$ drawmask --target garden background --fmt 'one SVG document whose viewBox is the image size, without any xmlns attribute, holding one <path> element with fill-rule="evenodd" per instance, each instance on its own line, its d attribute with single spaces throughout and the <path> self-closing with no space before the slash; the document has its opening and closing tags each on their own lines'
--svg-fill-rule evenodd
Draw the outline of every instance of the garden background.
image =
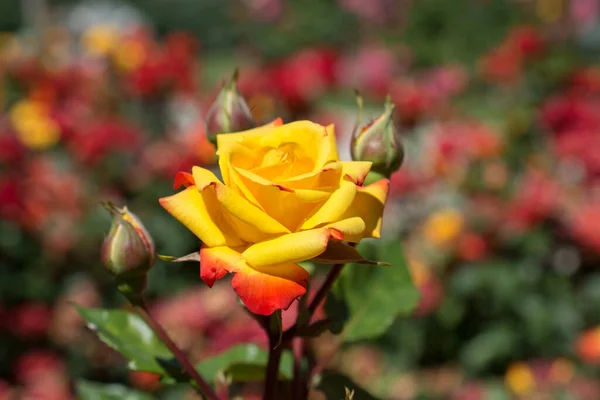
<svg viewBox="0 0 600 400">
<path fill-rule="evenodd" d="M 332 333 L 314 340 L 317 358 L 340 346 L 330 361 L 330 377 L 357 391 L 355 399 L 600 399 L 600 63 L 600 2 L 596 0 L 139 0 L 119 3 L 100 1 L 3 0 L 0 4 L 0 226 L 0 399 L 125 398 L 85 396 L 91 386 L 111 383 L 114 392 L 131 386 L 130 399 L 193 399 L 184 387 L 165 388 L 153 374 L 128 371 L 125 360 L 97 339 L 72 306 L 124 308 L 125 304 L 99 260 L 101 244 L 111 219 L 99 203 L 106 198 L 127 206 L 143 220 L 161 254 L 182 255 L 197 250 L 198 240 L 159 206 L 157 199 L 173 193 L 172 180 L 177 171 L 214 163 L 214 149 L 204 135 L 203 117 L 222 84 L 238 67 L 240 88 L 257 121 L 309 119 L 324 124 L 335 123 L 341 157 L 350 158 L 350 139 L 357 112 L 353 89 L 360 90 L 372 118 L 382 113 L 385 95 L 390 94 L 405 151 L 404 165 L 393 176 L 381 240 L 367 244 L 368 250 L 393 264 L 405 264 L 421 297 L 415 310 L 398 298 L 396 282 L 373 273 L 352 284 L 357 296 L 376 291 L 390 300 L 382 304 L 399 316 L 393 320 L 377 318 L 381 305 L 369 311 L 370 337 L 360 337 L 345 345 Z M 200 280 L 197 264 L 169 264 L 159 260 L 150 274 L 149 290 L 152 312 L 195 360 L 217 359 L 222 354 L 249 343 L 267 346 L 263 331 L 240 308 L 227 282 L 208 290 Z M 257 386 L 249 383 L 240 388 L 248 400 L 256 396 Z M 342 399 L 344 393 L 326 391 L 329 399 Z"/>
</svg>

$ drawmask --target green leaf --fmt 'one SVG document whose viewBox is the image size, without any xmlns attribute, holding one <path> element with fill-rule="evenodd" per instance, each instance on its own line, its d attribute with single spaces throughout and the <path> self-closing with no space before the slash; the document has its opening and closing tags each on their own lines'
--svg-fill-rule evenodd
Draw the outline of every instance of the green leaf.
<svg viewBox="0 0 600 400">
<path fill-rule="evenodd" d="M 329 371 L 325 371 L 321 377 L 319 384 L 317 386 L 317 390 L 323 392 L 328 400 L 339 400 L 344 399 L 348 389 L 354 392 L 352 399 L 355 400 L 378 400 L 378 399 L 347 377 L 343 375 Z"/>
<path fill-rule="evenodd" d="M 219 371 L 223 372 L 230 375 L 234 381 L 262 380 L 265 374 L 266 366 L 268 359 L 268 353 L 255 344 L 248 344 L 244 345 L 237 345 L 218 355 L 207 359 L 196 365 L 196 369 L 204 378 L 213 383 Z M 288 351 L 283 351 L 279 372 L 283 378 L 290 379 L 293 372 L 293 355 Z"/>
<path fill-rule="evenodd" d="M 510 326 L 499 324 L 489 328 L 476 336 L 468 342 L 462 349 L 459 357 L 463 365 L 471 372 L 479 372 L 488 368 L 494 363 L 503 363 L 508 361 L 515 350 L 517 345 L 518 333 Z"/>
<path fill-rule="evenodd" d="M 345 266 L 328 300 L 326 307 L 330 316 L 346 318 L 346 323 L 342 335 L 345 341 L 349 342 L 377 337 L 385 333 L 394 321 L 396 317 L 410 313 L 416 306 L 419 298 L 419 294 L 413 283 L 399 242 L 395 241 L 386 244 L 367 242 L 362 243 L 357 250 L 367 258 L 389 261 L 392 265 L 383 267 L 367 267 L 355 264 L 350 264 Z"/>
<path fill-rule="evenodd" d="M 117 384 L 102 384 L 85 381 L 79 381 L 76 386 L 77 395 L 79 400 L 152 400 L 153 397 L 145 393 L 133 390 L 125 386 Z"/>
<path fill-rule="evenodd" d="M 174 358 L 173 354 L 168 349 L 159 339 L 148 325 L 137 315 L 121 310 L 89 309 L 77 307 L 80 314 L 88 322 L 88 327 L 94 331 L 103 342 L 120 353 L 126 358 L 130 360 L 128 367 L 133 370 L 164 374 L 164 368 L 157 362 L 157 358 L 168 360 Z"/>
</svg>

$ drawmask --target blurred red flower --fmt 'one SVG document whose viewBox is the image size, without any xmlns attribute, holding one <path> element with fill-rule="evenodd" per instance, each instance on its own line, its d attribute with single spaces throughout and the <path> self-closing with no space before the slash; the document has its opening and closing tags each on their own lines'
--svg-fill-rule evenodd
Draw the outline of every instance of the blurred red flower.
<svg viewBox="0 0 600 400">
<path fill-rule="evenodd" d="M 596 365 L 600 364 L 600 327 L 594 327 L 583 332 L 578 338 L 575 345 L 577 355 L 583 362 Z"/>
<path fill-rule="evenodd" d="M 14 375 L 18 382 L 25 384 L 29 384 L 41 379 L 44 375 L 65 372 L 65 366 L 63 361 L 59 355 L 51 351 L 44 349 L 34 349 L 26 352 L 17 359 L 13 368 Z"/>
<path fill-rule="evenodd" d="M 576 239 L 585 246 L 590 248 L 600 253 L 600 226 L 597 221 L 600 221 L 600 204 L 590 204 L 585 206 L 574 208 L 574 215 L 571 216 L 569 224 L 571 232 Z M 585 338 L 588 342 L 594 336 L 590 334 Z M 599 358 L 600 356 L 600 340 L 599 338 L 598 344 Z M 591 343 L 585 342 L 584 346 L 591 346 Z M 597 336 L 600 338 L 600 332 Z"/>
<path fill-rule="evenodd" d="M 132 153 L 139 150 L 143 142 L 141 133 L 128 122 L 117 117 L 106 117 L 89 123 L 85 127 L 81 127 L 77 135 L 73 137 L 70 143 L 70 148 L 75 157 L 84 162 L 89 164 L 94 165 L 100 162 L 111 152 L 115 151 L 117 152 Z"/>
<path fill-rule="evenodd" d="M 9 316 L 9 329 L 11 333 L 20 338 L 27 340 L 36 339 L 45 336 L 50 325 L 52 314 L 50 307 L 42 303 L 28 302 L 30 303 L 24 303 L 11 309 Z"/>
</svg>

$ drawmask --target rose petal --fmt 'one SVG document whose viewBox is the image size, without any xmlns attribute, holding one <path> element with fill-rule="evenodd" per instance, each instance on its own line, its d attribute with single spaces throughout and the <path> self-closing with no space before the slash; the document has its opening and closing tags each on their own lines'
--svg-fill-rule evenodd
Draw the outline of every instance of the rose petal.
<svg viewBox="0 0 600 400">
<path fill-rule="evenodd" d="M 329 198 L 331 193 L 326 191 L 303 189 L 292 189 L 271 182 L 249 171 L 242 170 L 236 168 L 234 172 L 238 175 L 241 184 L 245 187 L 258 202 L 263 210 L 286 227 L 292 232 L 296 230 L 308 215 L 322 202 Z"/>
<path fill-rule="evenodd" d="M 362 218 L 358 217 L 351 217 L 325 225 L 325 227 L 332 228 L 341 233 L 341 239 L 349 242 L 358 243 L 363 237 L 365 231 L 366 225 Z"/>
<path fill-rule="evenodd" d="M 328 138 L 329 144 L 329 153 L 327 159 L 327 161 L 337 161 L 339 158 L 337 148 L 337 139 L 335 133 L 335 128 L 333 124 L 331 124 L 326 127 L 327 140 Z"/>
<path fill-rule="evenodd" d="M 233 288 L 249 310 L 255 314 L 268 315 L 279 309 L 287 309 L 295 299 L 305 294 L 309 276 L 308 272 L 295 263 L 282 264 L 258 268 L 252 268 L 244 260 L 239 252 L 234 249 L 223 247 L 203 248 L 201 252 L 201 275 L 203 280 L 211 285 L 216 279 L 220 279 L 228 272 L 235 274 L 232 283 Z"/>
<path fill-rule="evenodd" d="M 372 162 L 364 161 L 349 161 L 351 162 L 345 161 L 347 162 L 339 162 L 342 166 L 342 175 L 349 178 L 351 181 L 360 186 L 362 185 L 366 177 L 372 166 Z"/>
<path fill-rule="evenodd" d="M 334 222 L 340 220 L 341 218 L 351 205 L 357 192 L 357 186 L 353 183 L 345 180 L 341 182 L 339 189 L 332 193 L 328 200 L 302 225 L 302 230 L 311 229 L 322 224 Z"/>
<path fill-rule="evenodd" d="M 222 184 L 213 173 L 205 169 L 198 167 L 193 167 L 192 172 L 197 188 L 204 191 L 210 186 L 212 187 L 220 204 L 235 220 L 242 222 L 233 224 L 238 229 L 238 233 L 249 241 L 254 242 L 262 238 L 251 236 L 256 235 L 256 231 L 268 234 L 275 234 L 290 233 L 288 229 L 273 218 L 228 187 Z M 248 227 L 255 228 L 248 233 Z"/>
<path fill-rule="evenodd" d="M 209 194 L 204 195 L 199 192 L 196 187 L 192 186 L 172 196 L 159 199 L 159 203 L 172 215 L 177 219 L 201 240 L 209 246 L 216 246 L 229 245 L 236 246 L 243 243 L 239 237 L 234 232 L 232 228 L 223 218 L 221 209 L 215 198 Z"/>
<path fill-rule="evenodd" d="M 288 234 L 252 245 L 241 254 L 248 264 L 253 267 L 259 267 L 276 264 L 292 263 L 309 260 L 324 252 L 331 235 L 331 231 L 326 228 L 312 230 Z"/>
<path fill-rule="evenodd" d="M 195 184 L 194 181 L 193 177 L 190 173 L 181 171 L 176 174 L 174 182 L 173 189 L 176 190 L 180 187 L 183 186 L 186 188 Z"/>
<path fill-rule="evenodd" d="M 389 189 L 389 179 L 382 179 L 364 187 L 359 187 L 353 202 L 351 206 L 347 209 L 342 218 L 360 217 L 365 223 L 365 229 L 362 237 L 379 238 L 382 224 L 382 216 Z"/>
</svg>

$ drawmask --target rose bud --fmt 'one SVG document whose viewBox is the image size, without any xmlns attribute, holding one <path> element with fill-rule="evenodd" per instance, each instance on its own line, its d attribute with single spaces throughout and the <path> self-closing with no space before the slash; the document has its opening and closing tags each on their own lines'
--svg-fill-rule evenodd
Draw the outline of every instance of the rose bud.
<svg viewBox="0 0 600 400">
<path fill-rule="evenodd" d="M 393 122 L 392 113 L 395 106 L 392 104 L 389 95 L 386 99 L 385 108 L 383 114 L 367 125 L 362 125 L 363 99 L 357 91 L 357 101 L 359 110 L 357 122 L 354 129 L 351 145 L 351 152 L 353 161 L 371 161 L 373 164 L 371 170 L 388 177 L 400 167 L 403 161 L 404 155 L 404 150 Z"/>
<path fill-rule="evenodd" d="M 118 290 L 134 304 L 140 299 L 147 283 L 147 273 L 154 263 L 155 246 L 152 238 L 143 225 L 139 218 L 129 211 L 127 207 L 119 208 L 107 201 L 104 205 L 113 218 L 111 228 L 103 243 L 101 255 L 102 261 L 106 267 L 116 278 Z"/>
<path fill-rule="evenodd" d="M 213 104 L 210 108 L 205 118 L 206 128 L 206 135 L 211 142 L 215 143 L 217 134 L 243 131 L 255 127 L 255 123 L 250 110 L 246 102 L 239 92 L 237 86 L 238 72 L 236 69 L 230 82 L 224 85 Z"/>
</svg>

